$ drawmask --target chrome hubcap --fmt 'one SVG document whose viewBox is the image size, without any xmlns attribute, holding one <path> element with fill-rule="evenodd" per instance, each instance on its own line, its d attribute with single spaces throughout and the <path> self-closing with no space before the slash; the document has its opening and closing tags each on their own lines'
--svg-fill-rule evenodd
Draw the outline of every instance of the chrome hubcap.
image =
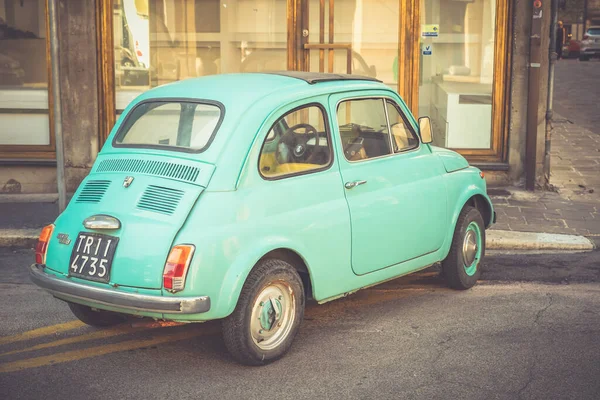
<svg viewBox="0 0 600 400">
<path fill-rule="evenodd" d="M 470 266 L 475 259 L 478 250 L 476 232 L 472 230 L 468 230 L 465 235 L 462 248 L 462 254 L 465 265 Z"/>
<path fill-rule="evenodd" d="M 275 348 L 283 342 L 290 332 L 294 322 L 295 314 L 296 300 L 291 287 L 285 281 L 277 281 L 271 283 L 263 289 L 258 295 L 253 306 L 250 326 L 252 338 L 255 344 L 263 350 L 270 350 Z"/>
</svg>

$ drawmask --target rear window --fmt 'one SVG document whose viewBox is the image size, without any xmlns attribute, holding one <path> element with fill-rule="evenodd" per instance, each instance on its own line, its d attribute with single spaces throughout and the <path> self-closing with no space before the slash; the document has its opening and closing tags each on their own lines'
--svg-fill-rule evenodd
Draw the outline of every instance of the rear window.
<svg viewBox="0 0 600 400">
<path fill-rule="evenodd" d="M 223 109 L 221 105 L 194 102 L 176 101 L 153 101 L 139 104 L 129 113 L 114 140 L 114 145 L 118 147 L 167 147 L 176 150 L 199 152 L 208 148 L 222 120 Z"/>
<path fill-rule="evenodd" d="M 600 35 L 600 28 L 589 28 L 587 32 L 588 34 L 595 35 Z"/>
</svg>

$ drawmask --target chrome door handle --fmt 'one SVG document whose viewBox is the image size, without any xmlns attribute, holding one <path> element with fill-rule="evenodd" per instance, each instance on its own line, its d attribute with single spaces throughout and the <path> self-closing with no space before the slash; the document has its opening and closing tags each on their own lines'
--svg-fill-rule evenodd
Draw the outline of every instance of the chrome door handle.
<svg viewBox="0 0 600 400">
<path fill-rule="evenodd" d="M 346 182 L 345 184 L 345 188 L 347 189 L 351 189 L 357 186 L 367 183 L 367 181 L 365 180 L 358 180 L 360 181 Z"/>
</svg>

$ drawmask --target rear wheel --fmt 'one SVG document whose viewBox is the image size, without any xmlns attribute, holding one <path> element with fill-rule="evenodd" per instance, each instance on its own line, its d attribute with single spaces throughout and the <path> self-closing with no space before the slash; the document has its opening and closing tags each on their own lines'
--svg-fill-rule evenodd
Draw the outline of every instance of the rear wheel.
<svg viewBox="0 0 600 400">
<path fill-rule="evenodd" d="M 590 57 L 589 56 L 585 56 L 581 55 L 579 57 L 579 61 L 589 61 Z"/>
<path fill-rule="evenodd" d="M 485 253 L 485 225 L 482 217 L 480 213 L 476 208 L 469 206 L 465 206 L 459 216 L 456 226 L 450 252 L 447 257 L 442 263 L 442 271 L 450 287 L 460 290 L 468 289 L 475 285 L 481 274 L 480 265 Z"/>
<path fill-rule="evenodd" d="M 115 325 L 125 321 L 127 316 L 109 311 L 95 310 L 87 306 L 69 302 L 68 304 L 73 314 L 81 321 L 88 325 L 99 327 L 106 327 Z"/>
<path fill-rule="evenodd" d="M 223 334 L 225 345 L 234 358 L 241 363 L 249 365 L 263 365 L 282 357 L 290 348 L 303 318 L 305 299 L 302 281 L 294 267 L 285 261 L 272 259 L 268 259 L 260 262 L 251 272 L 244 285 L 237 305 L 233 313 L 223 321 Z"/>
</svg>

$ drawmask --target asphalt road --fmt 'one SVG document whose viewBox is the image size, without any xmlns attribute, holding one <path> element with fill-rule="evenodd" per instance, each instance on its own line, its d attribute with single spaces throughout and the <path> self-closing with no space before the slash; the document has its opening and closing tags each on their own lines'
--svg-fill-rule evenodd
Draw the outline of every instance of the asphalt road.
<svg viewBox="0 0 600 400">
<path fill-rule="evenodd" d="M 600 253 L 515 255 L 498 253 L 487 257 L 481 283 L 470 291 L 460 292 L 447 289 L 439 279 L 435 266 L 426 271 L 390 282 L 324 305 L 309 304 L 300 333 L 290 353 L 283 359 L 265 367 L 244 367 L 237 364 L 227 354 L 220 336 L 219 323 L 163 327 L 141 320 L 134 320 L 117 329 L 99 330 L 81 325 L 70 313 L 66 305 L 30 284 L 24 269 L 34 257 L 30 251 L 0 250 L 0 397 L 10 399 L 83 398 L 87 400 L 105 398 L 245 398 L 297 399 L 302 398 L 337 399 L 355 398 L 400 399 L 596 399 L 600 398 Z"/>
</svg>

